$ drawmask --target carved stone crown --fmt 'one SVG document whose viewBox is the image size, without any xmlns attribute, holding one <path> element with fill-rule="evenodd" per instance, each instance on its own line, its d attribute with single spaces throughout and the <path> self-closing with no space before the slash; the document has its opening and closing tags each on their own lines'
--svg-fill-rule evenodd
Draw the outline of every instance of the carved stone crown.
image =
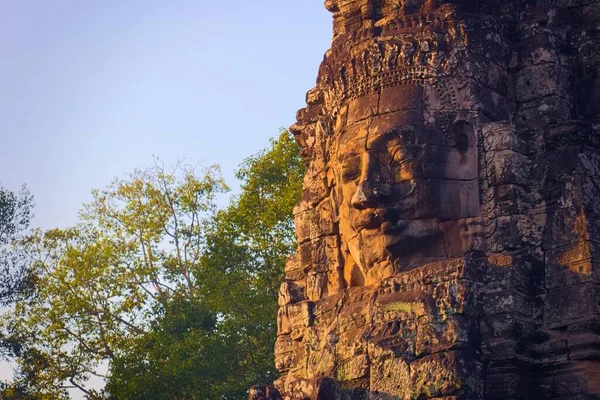
<svg viewBox="0 0 600 400">
<path fill-rule="evenodd" d="M 332 48 L 326 55 L 321 67 L 317 84 L 322 89 L 326 89 L 326 103 L 334 104 L 346 99 L 357 98 L 382 88 L 411 82 L 417 80 L 435 79 L 451 74 L 460 59 L 459 53 L 466 49 L 466 36 L 462 22 L 450 19 L 445 21 L 438 15 L 423 17 L 413 16 L 397 20 L 385 21 L 385 25 L 361 29 L 353 34 L 343 35 L 335 39 Z"/>
</svg>

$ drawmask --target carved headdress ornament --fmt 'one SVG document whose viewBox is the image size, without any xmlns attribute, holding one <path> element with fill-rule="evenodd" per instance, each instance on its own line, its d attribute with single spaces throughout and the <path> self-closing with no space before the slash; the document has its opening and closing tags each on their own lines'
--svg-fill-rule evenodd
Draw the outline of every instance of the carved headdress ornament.
<svg viewBox="0 0 600 400">
<path fill-rule="evenodd" d="M 308 128 L 304 136 L 310 136 L 311 128 L 318 116 L 325 117 L 333 125 L 339 107 L 346 101 L 358 98 L 383 88 L 411 83 L 428 81 L 434 84 L 442 77 L 451 76 L 467 47 L 467 36 L 462 19 L 456 18 L 456 6 L 446 3 L 434 10 L 433 1 L 399 0 L 327 0 L 325 5 L 334 15 L 334 37 L 331 49 L 326 53 L 320 68 L 316 87 L 307 94 L 308 107 L 299 111 L 297 118 L 299 122 L 291 128 L 293 133 L 300 134 Z M 302 138 L 298 137 L 303 148 Z"/>
</svg>

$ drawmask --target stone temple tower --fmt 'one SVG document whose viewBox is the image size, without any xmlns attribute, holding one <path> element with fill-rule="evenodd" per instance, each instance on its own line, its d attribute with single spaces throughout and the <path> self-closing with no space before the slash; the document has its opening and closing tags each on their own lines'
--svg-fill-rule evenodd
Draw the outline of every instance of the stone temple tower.
<svg viewBox="0 0 600 400">
<path fill-rule="evenodd" d="M 299 111 L 292 131 L 301 147 L 307 168 L 303 195 L 294 211 L 299 249 L 288 261 L 280 293 L 275 363 L 282 376 L 272 387 L 251 389 L 250 399 L 322 400 L 461 399 L 600 399 L 600 0 L 326 0 L 326 8 L 333 13 L 333 42 L 320 67 L 316 87 L 307 93 L 307 107 Z"/>
</svg>

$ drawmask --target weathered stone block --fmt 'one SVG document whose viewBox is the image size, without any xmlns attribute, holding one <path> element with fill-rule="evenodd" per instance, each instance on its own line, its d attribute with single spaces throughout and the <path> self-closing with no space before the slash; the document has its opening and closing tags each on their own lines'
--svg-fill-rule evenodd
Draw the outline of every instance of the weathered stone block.
<svg viewBox="0 0 600 400">
<path fill-rule="evenodd" d="M 571 99 L 572 95 L 569 89 L 571 87 L 570 78 L 570 72 L 555 64 L 544 64 L 542 65 L 537 65 L 525 68 L 517 73 L 516 92 L 518 102 L 527 102 L 547 96 L 554 95 L 566 99 Z"/>
<path fill-rule="evenodd" d="M 278 335 L 289 334 L 295 329 L 311 326 L 313 323 L 314 318 L 313 311 L 313 303 L 307 301 L 294 304 L 289 304 L 280 308 L 278 314 Z"/>
<path fill-rule="evenodd" d="M 423 166 L 423 173 L 426 178 L 431 178 L 457 180 L 473 180 L 478 178 L 478 149 L 475 147 L 468 147 L 464 149 L 452 148 L 440 146 L 427 146 L 424 153 Z"/>
<path fill-rule="evenodd" d="M 518 67 L 523 68 L 532 66 L 550 64 L 559 65 L 561 61 L 560 47 L 563 46 L 563 40 L 555 35 L 551 32 L 547 32 L 527 38 L 521 42 Z"/>
<path fill-rule="evenodd" d="M 368 348 L 370 353 L 381 351 L 387 351 L 393 353 L 396 357 L 401 357 L 406 360 L 412 360 L 415 356 L 415 349 L 417 329 L 415 321 L 411 319 L 404 319 L 402 320 L 394 320 L 374 321 L 372 328 L 368 333 Z"/>
<path fill-rule="evenodd" d="M 292 303 L 297 303 L 301 301 L 305 300 L 305 286 L 297 282 L 293 281 L 285 281 L 280 287 L 278 302 L 280 307 L 285 306 Z"/>
<path fill-rule="evenodd" d="M 482 293 L 483 313 L 490 316 L 500 314 L 506 314 L 510 313 L 517 317 L 526 318 L 533 318 L 535 311 L 531 298 L 526 294 L 521 293 L 510 288 L 486 290 Z"/>
<path fill-rule="evenodd" d="M 511 121 L 500 121 L 502 122 L 497 122 L 485 124 L 483 127 L 484 148 L 486 152 L 510 150 L 522 154 L 529 154 L 528 144 Z"/>
<path fill-rule="evenodd" d="M 327 293 L 327 287 L 328 289 L 327 280 L 327 273 L 319 273 L 314 271 L 308 274 L 306 289 L 306 295 L 309 301 L 317 301 L 324 297 Z"/>
<path fill-rule="evenodd" d="M 505 372 L 496 374 L 488 373 L 488 378 L 485 384 L 485 399 L 495 400 L 518 399 L 519 397 L 519 387 L 521 379 L 520 375 L 516 373 Z"/>
<path fill-rule="evenodd" d="M 285 267 L 284 272 L 285 270 L 285 276 L 286 280 L 293 281 L 300 281 L 306 278 L 305 266 L 302 262 L 301 256 L 297 253 L 292 255 L 286 260 Z"/>
<path fill-rule="evenodd" d="M 572 119 L 572 115 L 571 111 L 573 106 L 573 102 L 558 95 L 549 95 L 547 96 L 535 99 L 522 104 L 518 108 L 516 112 L 518 122 L 522 125 L 530 129 L 542 130 L 546 125 L 566 121 Z"/>
<path fill-rule="evenodd" d="M 546 252 L 546 287 L 549 289 L 587 282 L 600 282 L 600 272 L 597 270 L 600 265 L 600 260 L 596 250 L 598 245 L 589 241 L 581 241 L 573 245 L 560 248 L 551 249 Z"/>
<path fill-rule="evenodd" d="M 598 307 L 598 286 L 589 282 L 549 290 L 546 296 L 544 322 L 546 328 L 553 329 L 565 327 L 571 324 L 600 319 L 600 313 Z M 578 301 L 571 301 L 576 298 Z"/>
<path fill-rule="evenodd" d="M 443 317 L 435 316 L 426 316 L 418 320 L 418 329 L 416 337 L 416 344 L 415 353 L 417 357 L 463 348 L 467 349 L 470 342 L 476 341 L 476 325 L 474 320 L 467 316 L 456 315 Z"/>
<path fill-rule="evenodd" d="M 488 178 L 490 186 L 513 184 L 524 186 L 528 185 L 530 178 L 530 172 L 531 162 L 528 157 L 511 150 L 504 150 L 496 152 L 493 151 L 486 154 L 486 163 Z"/>
<path fill-rule="evenodd" d="M 339 365 L 336 371 L 336 379 L 341 382 L 354 380 L 361 378 L 368 377 L 369 373 L 370 362 L 368 355 L 364 354 L 363 355 L 359 355 Z"/>
<path fill-rule="evenodd" d="M 411 398 L 417 398 L 422 395 L 429 397 L 435 397 L 451 395 L 459 393 L 468 398 L 476 398 L 481 395 L 482 390 L 481 383 L 478 378 L 480 373 L 480 366 L 472 360 L 468 353 L 460 351 L 452 351 L 450 352 L 437 354 L 425 357 L 414 361 L 410 364 L 411 374 L 412 391 Z"/>
<path fill-rule="evenodd" d="M 377 114 L 379 101 L 379 92 L 375 92 L 359 98 L 354 102 L 351 103 L 348 111 L 347 122 L 349 125 L 355 122 L 360 121 Z"/>
<path fill-rule="evenodd" d="M 421 107 L 423 103 L 423 88 L 417 84 L 406 84 L 382 89 L 379 101 L 379 114 L 389 113 L 403 109 L 417 109 Z"/>
<path fill-rule="evenodd" d="M 490 248 L 494 251 L 498 252 L 518 249 L 523 247 L 540 245 L 542 241 L 542 228 L 541 224 L 546 220 L 544 215 L 533 214 L 535 215 L 522 215 L 500 216 L 493 220 L 491 225 Z"/>
<path fill-rule="evenodd" d="M 433 289 L 433 295 L 438 315 L 445 315 L 462 314 L 472 316 L 477 316 L 480 312 L 478 304 L 477 291 L 478 293 L 477 284 L 467 280 L 453 280 L 436 285 Z"/>
<path fill-rule="evenodd" d="M 437 209 L 439 219 L 443 221 L 474 217 L 478 215 L 480 210 L 479 188 L 479 184 L 477 180 L 466 181 L 430 179 L 428 183 L 430 191 L 430 195 Z"/>
<path fill-rule="evenodd" d="M 485 239 L 486 233 L 484 223 L 480 218 L 469 218 L 444 222 L 440 222 L 440 230 L 443 234 L 446 250 L 448 257 L 457 258 L 469 253 L 477 251 L 486 251 L 486 246 Z"/>
<path fill-rule="evenodd" d="M 370 400 L 389 400 L 398 398 L 405 399 L 410 395 L 410 372 L 408 363 L 402 358 L 396 356 L 392 351 L 378 350 L 370 353 L 371 364 L 370 365 L 370 380 L 369 384 L 371 388 L 377 388 L 371 392 Z"/>
</svg>

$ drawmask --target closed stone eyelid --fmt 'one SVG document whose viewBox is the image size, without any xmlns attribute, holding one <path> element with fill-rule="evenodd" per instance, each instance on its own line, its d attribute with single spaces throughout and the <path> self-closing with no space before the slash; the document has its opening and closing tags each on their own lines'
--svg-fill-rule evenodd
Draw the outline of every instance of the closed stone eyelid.
<svg viewBox="0 0 600 400">
<path fill-rule="evenodd" d="M 360 167 L 360 163 L 348 163 L 347 161 L 342 163 L 341 168 L 341 175 L 342 181 L 346 181 L 354 179 L 360 176 L 361 172 Z"/>
<path fill-rule="evenodd" d="M 344 155 L 338 158 L 338 161 L 343 164 L 348 162 L 349 161 L 360 157 L 360 154 L 356 153 L 352 153 L 350 154 Z"/>
<path fill-rule="evenodd" d="M 398 147 L 391 154 L 390 160 L 390 164 L 393 163 L 402 163 L 409 160 L 413 159 L 413 157 L 409 150 L 405 148 Z"/>
<path fill-rule="evenodd" d="M 403 151 L 405 149 L 403 149 L 398 146 L 397 146 L 392 150 L 391 154 L 392 158 L 394 158 L 395 159 L 399 153 Z"/>
</svg>

